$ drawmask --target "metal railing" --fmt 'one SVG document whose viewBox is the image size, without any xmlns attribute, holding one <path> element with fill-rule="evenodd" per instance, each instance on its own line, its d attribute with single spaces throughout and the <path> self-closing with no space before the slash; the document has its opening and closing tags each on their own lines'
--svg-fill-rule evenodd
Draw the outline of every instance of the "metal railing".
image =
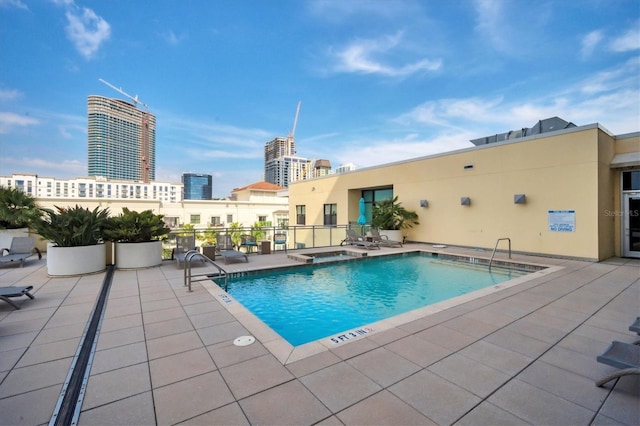
<svg viewBox="0 0 640 426">
<path fill-rule="evenodd" d="M 504 240 L 508 241 L 508 258 L 510 259 L 512 258 L 511 251 L 511 242 L 510 238 L 504 237 L 506 238 L 499 238 L 497 239 L 490 259 L 489 264 L 489 270 L 491 270 L 492 262 L 494 258 L 499 242 Z"/>
<path fill-rule="evenodd" d="M 208 257 L 195 250 L 190 250 L 185 254 L 184 263 L 184 286 L 188 286 L 188 292 L 192 292 L 192 282 L 218 279 L 222 279 L 224 283 L 224 290 L 227 291 L 228 285 L 228 281 L 227 272 L 219 265 Z M 211 273 L 210 271 L 202 274 L 193 275 L 191 271 L 191 261 L 197 259 L 210 264 L 216 268 L 217 272 Z"/>
<path fill-rule="evenodd" d="M 307 248 L 316 248 L 337 246 L 346 238 L 346 230 L 351 228 L 361 232 L 367 230 L 356 224 L 330 226 L 320 225 L 298 225 L 282 227 L 278 226 L 267 226 L 259 228 L 246 227 L 236 228 L 227 228 L 219 227 L 203 229 L 174 229 L 163 242 L 163 259 L 173 259 L 173 251 L 176 246 L 176 236 L 194 236 L 197 247 L 215 245 L 216 235 L 229 234 L 237 248 L 240 248 L 241 235 L 246 234 L 254 236 L 258 242 L 263 241 L 270 241 L 273 245 L 274 233 L 283 233 L 287 234 L 286 242 L 287 250 L 291 250 Z"/>
</svg>

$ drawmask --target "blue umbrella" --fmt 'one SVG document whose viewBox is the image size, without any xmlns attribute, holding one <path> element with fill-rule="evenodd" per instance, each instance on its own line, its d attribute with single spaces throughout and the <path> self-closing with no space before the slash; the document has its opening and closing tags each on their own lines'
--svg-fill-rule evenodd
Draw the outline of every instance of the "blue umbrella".
<svg viewBox="0 0 640 426">
<path fill-rule="evenodd" d="M 357 220 L 357 224 L 361 225 L 361 233 L 364 234 L 364 226 L 367 222 L 367 220 L 365 214 L 365 202 L 364 198 L 361 198 L 359 202 L 359 211 L 360 215 Z"/>
</svg>

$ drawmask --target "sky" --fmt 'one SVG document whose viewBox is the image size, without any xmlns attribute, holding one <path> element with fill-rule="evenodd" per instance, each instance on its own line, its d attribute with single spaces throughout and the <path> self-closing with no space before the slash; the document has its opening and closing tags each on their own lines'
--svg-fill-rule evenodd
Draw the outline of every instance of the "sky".
<svg viewBox="0 0 640 426">
<path fill-rule="evenodd" d="M 334 168 L 349 162 L 360 168 L 471 147 L 471 139 L 533 126 L 538 120 L 558 116 L 579 126 L 598 122 L 615 135 L 640 131 L 640 3 L 636 0 L 327 0 L 323 1 L 175 0 L 0 0 L 0 176 L 29 172 L 48 177 L 67 178 L 87 176 L 87 95 L 124 98 L 99 78 L 142 100 L 156 117 L 156 181 L 179 183 L 184 172 L 213 174 L 213 197 L 228 197 L 233 189 L 263 180 L 265 143 L 276 137 L 287 137 L 293 130 L 298 102 L 302 103 L 294 134 L 299 157 L 329 160 Z"/>
</svg>

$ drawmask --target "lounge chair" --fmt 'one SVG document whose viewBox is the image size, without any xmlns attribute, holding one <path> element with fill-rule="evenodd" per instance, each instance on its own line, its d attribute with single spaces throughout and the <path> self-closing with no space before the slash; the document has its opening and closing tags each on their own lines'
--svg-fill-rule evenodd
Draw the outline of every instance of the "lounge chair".
<svg viewBox="0 0 640 426">
<path fill-rule="evenodd" d="M 225 263 L 227 263 L 231 260 L 240 260 L 244 259 L 248 263 L 248 255 L 235 249 L 230 234 L 220 234 L 216 236 L 217 242 L 217 248 L 224 259 Z"/>
<path fill-rule="evenodd" d="M 287 250 L 287 234 L 283 232 L 276 232 L 273 239 L 274 241 L 274 250 L 276 249 L 277 245 L 282 245 L 286 254 Z"/>
<path fill-rule="evenodd" d="M 255 236 L 244 234 L 246 235 L 241 235 L 241 240 L 240 247 L 245 247 L 246 249 L 247 254 L 251 253 L 253 249 L 258 250 L 258 244 Z"/>
<path fill-rule="evenodd" d="M 344 243 L 355 246 L 370 249 L 380 249 L 379 243 L 371 241 L 367 241 L 364 237 L 358 236 L 354 230 L 346 229 L 346 238 L 341 242 L 341 246 Z"/>
<path fill-rule="evenodd" d="M 640 335 L 640 317 L 637 317 L 632 325 L 629 326 L 629 330 L 634 332 L 639 335 Z"/>
<path fill-rule="evenodd" d="M 380 246 L 393 247 L 402 247 L 403 243 L 399 241 L 389 240 L 388 236 L 380 234 L 378 229 L 372 227 L 370 230 L 373 242 L 377 242 Z"/>
<path fill-rule="evenodd" d="M 16 287 L 12 286 L 6 287 L 0 287 L 0 299 L 10 304 L 13 308 L 17 310 L 21 309 L 20 305 L 17 304 L 8 298 L 26 296 L 30 298 L 30 299 L 34 299 L 34 296 L 30 292 L 33 288 L 33 286 Z"/>
<path fill-rule="evenodd" d="M 600 387 L 611 380 L 628 375 L 640 375 L 640 345 L 615 341 L 614 340 L 607 350 L 601 355 L 596 358 L 598 362 L 621 369 L 613 373 L 607 375 L 596 382 L 596 386 Z"/>
<path fill-rule="evenodd" d="M 0 265 L 11 264 L 18 264 L 22 267 L 26 259 L 36 254 L 38 255 L 38 259 L 42 259 L 41 253 L 35 246 L 35 237 L 13 237 L 11 243 L 10 248 L 4 248 L 0 249 Z"/>
<path fill-rule="evenodd" d="M 176 246 L 173 253 L 175 259 L 177 263 L 177 268 L 185 267 L 180 265 L 185 261 L 185 257 L 188 251 L 196 249 L 195 240 L 195 236 L 191 235 L 189 236 L 176 236 Z"/>
</svg>

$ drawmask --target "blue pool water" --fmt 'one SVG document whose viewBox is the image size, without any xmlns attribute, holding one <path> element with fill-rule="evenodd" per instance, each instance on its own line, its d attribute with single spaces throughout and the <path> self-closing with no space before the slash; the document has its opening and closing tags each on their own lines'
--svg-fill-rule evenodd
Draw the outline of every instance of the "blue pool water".
<svg viewBox="0 0 640 426">
<path fill-rule="evenodd" d="M 438 260 L 427 255 L 413 254 L 403 256 L 379 257 L 329 264 L 322 264 L 259 274 L 230 279 L 228 285 L 228 293 L 241 303 L 292 345 L 297 346 L 448 299 L 524 275 L 524 272 L 494 268 L 489 273 L 487 267 L 458 262 Z"/>
</svg>

